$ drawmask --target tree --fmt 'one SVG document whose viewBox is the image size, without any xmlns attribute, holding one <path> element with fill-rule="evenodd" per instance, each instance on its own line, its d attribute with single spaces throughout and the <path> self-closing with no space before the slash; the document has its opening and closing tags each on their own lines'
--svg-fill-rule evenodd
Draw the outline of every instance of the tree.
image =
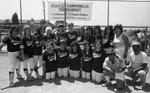
<svg viewBox="0 0 150 93">
<path fill-rule="evenodd" d="M 12 17 L 12 24 L 14 25 L 18 25 L 19 23 L 19 21 L 17 13 L 14 13 Z"/>
</svg>

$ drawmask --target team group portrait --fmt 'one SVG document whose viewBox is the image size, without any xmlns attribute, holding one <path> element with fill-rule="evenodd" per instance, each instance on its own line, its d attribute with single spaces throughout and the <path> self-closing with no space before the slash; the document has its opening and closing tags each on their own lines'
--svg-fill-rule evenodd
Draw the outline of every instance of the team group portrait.
<svg viewBox="0 0 150 93">
<path fill-rule="evenodd" d="M 150 73 L 149 71 L 150 65 L 150 13 L 148 10 L 150 7 L 150 1 L 146 0 L 107 0 L 62 0 L 37 0 L 37 5 L 35 0 L 31 1 L 19 0 L 14 1 L 4 0 L 0 2 L 2 17 L 0 14 L 0 89 L 0 93 L 72 93 L 150 93 Z M 41 7 L 43 13 L 39 13 L 43 17 L 39 20 L 35 15 L 37 7 Z M 18 8 L 10 14 L 4 11 L 15 9 L 15 5 L 11 6 L 14 2 L 20 8 Z M 97 14 L 105 8 L 105 16 L 101 17 Z M 5 16 L 9 14 L 9 19 Z M 24 8 L 29 10 L 25 12 Z M 35 8 L 33 12 L 29 11 Z M 6 2 L 9 6 L 5 6 Z M 100 10 L 97 8 L 101 6 Z M 30 3 L 34 1 L 34 4 Z M 123 6 L 129 6 L 127 8 Z M 5 7 L 11 7 L 8 9 Z M 33 17 L 27 17 L 33 15 Z"/>
</svg>

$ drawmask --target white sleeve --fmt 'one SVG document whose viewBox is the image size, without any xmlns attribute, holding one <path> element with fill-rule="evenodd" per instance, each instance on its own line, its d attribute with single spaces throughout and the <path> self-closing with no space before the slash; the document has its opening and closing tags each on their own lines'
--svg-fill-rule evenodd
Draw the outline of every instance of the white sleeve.
<svg viewBox="0 0 150 93">
<path fill-rule="evenodd" d="M 143 52 L 142 55 L 143 53 L 142 62 L 143 63 L 148 63 L 148 58 L 147 54 Z"/>
</svg>

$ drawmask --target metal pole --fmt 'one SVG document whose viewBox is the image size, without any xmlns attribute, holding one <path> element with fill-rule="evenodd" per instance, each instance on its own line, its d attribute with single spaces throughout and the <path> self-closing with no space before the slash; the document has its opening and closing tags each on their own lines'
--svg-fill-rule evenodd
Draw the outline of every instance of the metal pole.
<svg viewBox="0 0 150 93">
<path fill-rule="evenodd" d="M 108 6 L 107 10 L 108 8 L 107 13 L 107 26 L 109 26 L 109 14 L 110 10 L 109 12 L 110 8 L 109 10 L 110 5 L 109 2 L 111 1 L 108 0 Z"/>
<path fill-rule="evenodd" d="M 20 0 L 20 27 L 19 25 L 20 33 L 20 38 L 22 35 L 22 0 Z"/>
<path fill-rule="evenodd" d="M 66 0 L 64 0 L 64 19 L 65 25 L 64 23 L 65 29 L 66 31 Z"/>
<path fill-rule="evenodd" d="M 20 16 L 21 26 L 22 24 L 22 1 L 20 0 Z"/>
<path fill-rule="evenodd" d="M 43 1 L 42 0 L 43 4 L 43 8 L 44 18 L 44 22 L 45 20 L 45 2 Z"/>
</svg>

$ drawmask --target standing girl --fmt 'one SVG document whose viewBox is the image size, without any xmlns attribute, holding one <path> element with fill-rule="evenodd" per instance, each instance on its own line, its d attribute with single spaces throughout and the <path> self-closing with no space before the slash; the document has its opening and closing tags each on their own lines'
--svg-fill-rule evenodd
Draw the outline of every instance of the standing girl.
<svg viewBox="0 0 150 93">
<path fill-rule="evenodd" d="M 23 28 L 24 34 L 24 35 L 22 39 L 22 43 L 24 47 L 23 51 L 24 53 L 22 54 L 28 55 L 28 59 L 24 60 L 23 65 L 23 69 L 25 74 L 27 78 L 27 80 L 32 80 L 32 79 L 31 75 L 34 69 L 34 65 L 33 54 L 34 43 L 33 42 L 33 37 L 31 35 L 31 29 L 29 25 L 27 25 Z M 28 66 L 27 68 L 28 65 L 29 63 L 30 69 L 30 74 L 28 71 Z"/>
<path fill-rule="evenodd" d="M 18 80 L 19 79 L 23 78 L 22 77 L 20 74 L 20 68 L 21 64 L 17 58 L 17 57 L 19 54 L 20 48 L 24 48 L 23 47 L 21 44 L 21 40 L 19 36 L 18 38 L 19 31 L 18 27 L 14 27 L 14 25 L 10 30 L 10 35 L 2 40 L 2 43 L 4 43 L 0 46 L 0 50 L 6 43 L 7 45 L 8 57 L 10 62 L 9 77 L 9 86 L 11 87 L 16 85 L 13 83 L 15 68 L 16 70 Z"/>
<path fill-rule="evenodd" d="M 114 33 L 113 28 L 112 26 L 107 26 L 105 29 L 103 38 L 103 42 L 104 48 L 109 48 L 110 47 L 112 42 L 113 42 L 114 37 Z"/>
<path fill-rule="evenodd" d="M 43 64 L 42 57 L 42 53 L 43 47 L 45 43 L 44 38 L 41 32 L 41 28 L 39 28 L 41 27 L 37 28 L 35 37 L 34 38 L 34 51 L 33 49 L 34 60 L 35 68 L 34 68 L 36 75 L 37 78 L 41 78 L 40 74 L 39 76 L 38 66 L 38 62 L 39 62 L 39 66 L 40 66 Z"/>
<path fill-rule="evenodd" d="M 92 60 L 93 62 L 92 58 L 93 60 L 92 54 L 92 50 L 91 46 L 89 42 L 86 42 L 84 46 L 83 55 L 82 68 L 82 78 L 85 79 L 83 78 L 90 79 L 91 78 L 92 66 Z"/>
<path fill-rule="evenodd" d="M 93 58 L 92 73 L 92 79 L 97 82 L 100 83 L 102 79 L 103 73 L 102 75 L 103 71 L 103 68 L 102 68 L 106 55 L 106 54 L 103 47 L 101 42 L 99 41 L 97 41 L 95 45 L 95 50 L 93 52 Z"/>
<path fill-rule="evenodd" d="M 76 43 L 75 41 L 71 43 L 71 51 L 69 57 L 69 69 L 70 77 L 79 78 L 80 76 L 81 64 L 81 60 L 82 56 L 80 48 L 77 42 Z"/>
</svg>

